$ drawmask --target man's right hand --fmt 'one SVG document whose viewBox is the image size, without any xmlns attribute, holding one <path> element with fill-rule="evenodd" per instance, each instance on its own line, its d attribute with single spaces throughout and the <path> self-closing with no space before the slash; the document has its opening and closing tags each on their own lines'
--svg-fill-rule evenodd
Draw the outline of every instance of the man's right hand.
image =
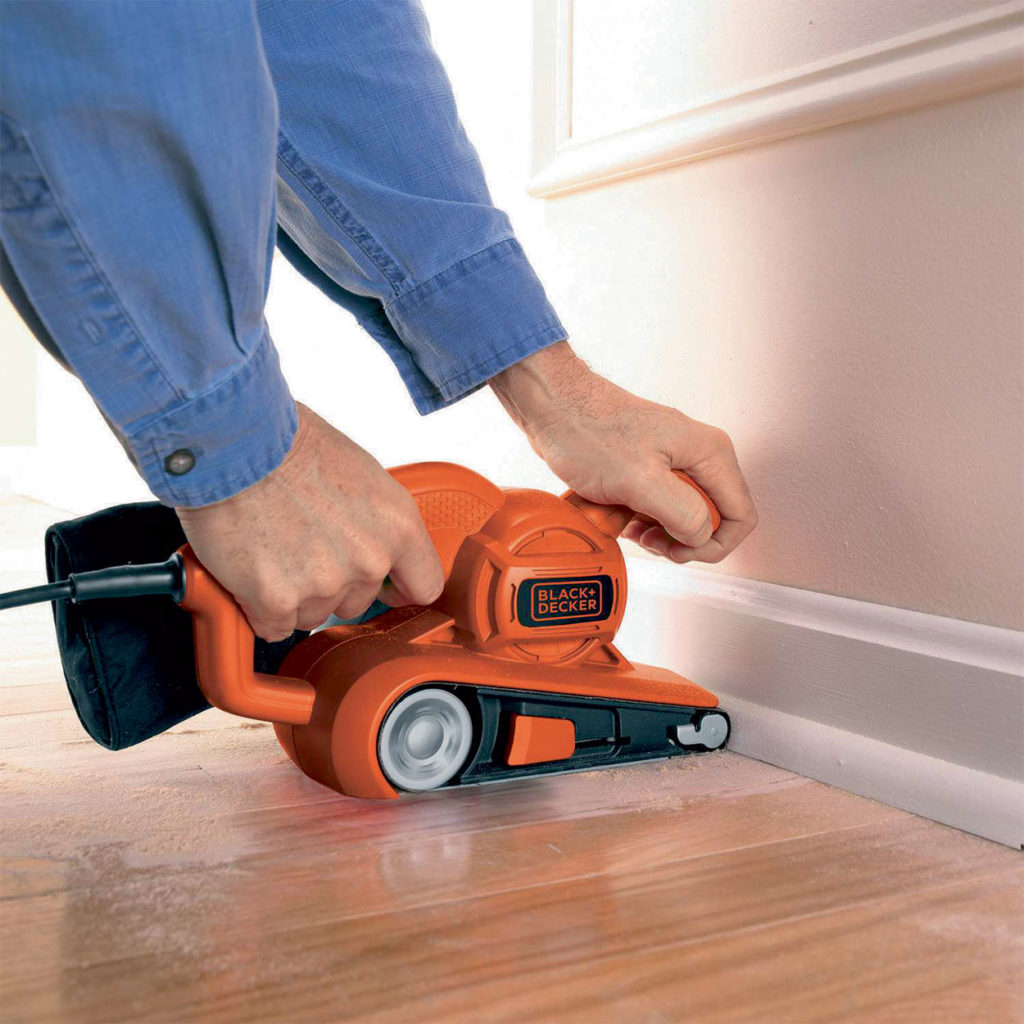
<svg viewBox="0 0 1024 1024">
<path fill-rule="evenodd" d="M 312 629 L 333 613 L 345 619 L 359 616 L 378 596 L 390 604 L 429 604 L 439 596 L 444 586 L 443 570 L 412 497 L 369 454 L 300 403 L 298 431 L 291 450 L 279 467 L 258 483 L 216 505 L 176 510 L 186 535 L 200 561 L 237 600 L 256 634 L 268 641 L 284 639 L 296 628 Z"/>
</svg>

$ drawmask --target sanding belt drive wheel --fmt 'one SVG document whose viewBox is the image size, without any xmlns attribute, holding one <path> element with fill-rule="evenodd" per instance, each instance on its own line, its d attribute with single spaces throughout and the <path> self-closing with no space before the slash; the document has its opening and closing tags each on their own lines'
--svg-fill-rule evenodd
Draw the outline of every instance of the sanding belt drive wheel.
<svg viewBox="0 0 1024 1024">
<path fill-rule="evenodd" d="M 466 762 L 473 741 L 473 726 L 470 714 L 465 704 L 451 692 L 437 688 L 426 688 L 407 694 L 394 705 L 381 726 L 378 742 L 378 755 L 381 768 L 388 781 L 400 789 L 411 791 L 431 790 L 443 786 L 453 778 Z"/>
</svg>

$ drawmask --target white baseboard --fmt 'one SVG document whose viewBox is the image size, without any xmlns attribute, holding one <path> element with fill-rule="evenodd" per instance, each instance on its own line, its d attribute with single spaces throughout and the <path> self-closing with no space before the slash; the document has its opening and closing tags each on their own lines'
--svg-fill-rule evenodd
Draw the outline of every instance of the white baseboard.
<svg viewBox="0 0 1024 1024">
<path fill-rule="evenodd" d="M 1024 786 L 1020 782 L 965 767 L 807 719 L 792 716 L 731 697 L 726 704 L 734 724 L 730 748 L 739 753 L 801 774 L 1017 848 L 1024 846 Z"/>
<path fill-rule="evenodd" d="M 1016 847 L 1024 840 L 1024 633 L 671 565 L 631 557 L 629 607 L 617 644 L 629 658 L 672 668 L 715 691 L 734 720 L 733 750 Z"/>
<path fill-rule="evenodd" d="M 728 93 L 705 98 L 672 116 L 600 138 L 575 142 L 571 136 L 570 101 L 572 82 L 571 10 L 568 4 L 538 4 L 537 60 L 542 84 L 535 99 L 535 172 L 528 187 L 531 195 L 548 198 L 731 151 L 1018 82 L 1024 77 L 1024 14 L 1019 0 L 1001 4 L 742 85 Z"/>
</svg>

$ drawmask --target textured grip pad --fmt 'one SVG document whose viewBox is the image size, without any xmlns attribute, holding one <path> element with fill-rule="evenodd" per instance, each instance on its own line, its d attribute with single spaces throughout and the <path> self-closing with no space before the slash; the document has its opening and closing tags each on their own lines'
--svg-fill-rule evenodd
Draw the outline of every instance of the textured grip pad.
<svg viewBox="0 0 1024 1024">
<path fill-rule="evenodd" d="M 414 495 L 417 506 L 428 530 L 441 529 L 455 529 L 467 536 L 479 530 L 496 509 L 477 495 L 463 491 L 445 490 Z"/>
<path fill-rule="evenodd" d="M 432 541 L 438 552 L 446 578 L 450 574 L 455 557 L 463 540 L 480 529 L 493 513 L 505 503 L 505 496 L 501 489 L 479 474 L 464 467 L 449 463 L 431 462 L 405 465 L 388 470 L 393 478 L 407 489 L 414 498 Z"/>
</svg>

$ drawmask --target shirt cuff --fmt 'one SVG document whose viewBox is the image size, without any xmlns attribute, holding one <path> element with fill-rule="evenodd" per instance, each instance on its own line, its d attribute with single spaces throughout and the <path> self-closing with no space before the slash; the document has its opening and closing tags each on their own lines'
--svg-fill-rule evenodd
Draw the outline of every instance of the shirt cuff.
<svg viewBox="0 0 1024 1024">
<path fill-rule="evenodd" d="M 149 488 L 162 503 L 178 507 L 194 507 L 211 504 L 229 497 L 261 480 L 280 464 L 291 447 L 297 428 L 297 409 L 282 374 L 276 348 L 265 330 L 253 354 L 229 377 L 208 391 L 131 427 L 122 434 L 122 440 Z"/>
<path fill-rule="evenodd" d="M 365 318 L 361 323 L 385 348 L 398 368 L 420 413 L 427 413 L 450 404 L 480 387 L 487 379 L 541 349 L 568 337 L 516 238 L 508 238 L 462 260 L 386 304 L 382 314 Z"/>
</svg>

